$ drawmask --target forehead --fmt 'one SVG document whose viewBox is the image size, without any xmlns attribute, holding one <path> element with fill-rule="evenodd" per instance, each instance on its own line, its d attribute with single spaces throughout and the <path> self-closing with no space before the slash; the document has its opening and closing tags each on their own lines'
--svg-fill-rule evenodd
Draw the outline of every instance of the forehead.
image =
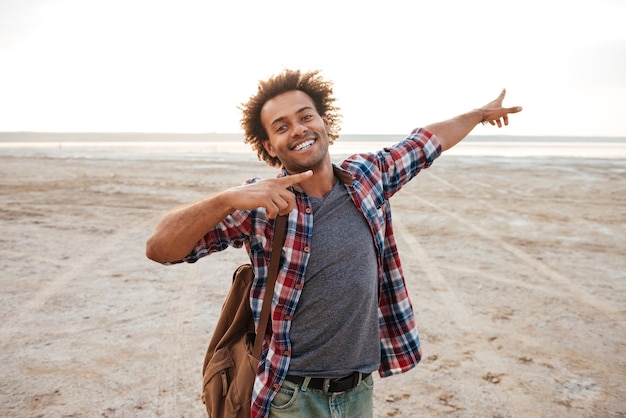
<svg viewBox="0 0 626 418">
<path fill-rule="evenodd" d="M 315 106 L 314 102 L 310 96 L 302 91 L 298 90 L 293 90 L 281 94 L 267 101 L 263 106 L 261 110 L 261 120 L 264 125 L 270 124 L 277 120 L 285 118 L 294 115 L 303 110 L 312 108 L 315 111 Z"/>
</svg>

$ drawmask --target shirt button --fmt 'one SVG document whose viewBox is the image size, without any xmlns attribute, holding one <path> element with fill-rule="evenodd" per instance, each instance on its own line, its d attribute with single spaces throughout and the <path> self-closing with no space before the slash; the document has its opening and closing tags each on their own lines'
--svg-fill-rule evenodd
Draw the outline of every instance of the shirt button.
<svg viewBox="0 0 626 418">
<path fill-rule="evenodd" d="M 305 213 L 307 214 L 310 214 L 312 211 L 310 207 L 308 207 L 305 209 Z"/>
<path fill-rule="evenodd" d="M 299 284 L 297 284 L 294 286 L 296 290 L 300 290 L 302 286 Z"/>
<path fill-rule="evenodd" d="M 273 384 L 273 388 L 277 390 L 277 388 L 278 390 L 280 386 L 277 384 Z"/>
<path fill-rule="evenodd" d="M 311 252 L 310 251 L 310 247 L 306 246 L 308 247 L 306 247 L 302 250 L 307 253 Z"/>
<path fill-rule="evenodd" d="M 292 316 L 290 315 L 286 315 L 285 318 L 286 321 L 290 321 L 292 320 Z"/>
<path fill-rule="evenodd" d="M 289 351 L 287 350 L 286 349 L 283 353 L 284 356 L 288 356 L 289 355 Z"/>
</svg>

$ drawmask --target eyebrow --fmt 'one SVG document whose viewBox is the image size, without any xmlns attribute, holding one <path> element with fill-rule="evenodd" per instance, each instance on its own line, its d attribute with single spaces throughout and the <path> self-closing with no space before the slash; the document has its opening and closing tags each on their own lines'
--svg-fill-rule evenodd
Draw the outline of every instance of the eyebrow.
<svg viewBox="0 0 626 418">
<path fill-rule="evenodd" d="M 304 106 L 296 111 L 295 114 L 298 114 L 304 112 L 308 110 L 312 110 L 315 108 L 311 106 Z M 270 125 L 271 126 L 278 122 L 280 122 L 286 119 L 288 117 L 286 116 L 281 116 L 272 121 Z"/>
</svg>

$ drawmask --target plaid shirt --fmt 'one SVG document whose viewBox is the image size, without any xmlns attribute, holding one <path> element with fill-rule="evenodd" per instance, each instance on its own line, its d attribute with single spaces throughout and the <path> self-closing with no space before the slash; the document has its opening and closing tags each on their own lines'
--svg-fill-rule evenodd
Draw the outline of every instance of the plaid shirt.
<svg viewBox="0 0 626 418">
<path fill-rule="evenodd" d="M 421 359 L 420 343 L 412 307 L 406 288 L 392 227 L 389 199 L 422 169 L 428 167 L 442 153 L 438 138 L 428 131 L 418 128 L 400 143 L 375 153 L 357 154 L 334 166 L 336 176 L 345 184 L 354 203 L 368 221 L 378 256 L 379 290 L 379 311 L 381 362 L 378 373 L 383 377 L 404 372 L 414 367 Z M 312 205 L 308 196 L 303 191 L 293 190 L 296 196 L 296 206 L 289 216 L 287 230 L 272 305 L 272 335 L 267 335 L 253 390 L 252 417 L 269 416 L 270 403 L 282 384 L 288 372 L 291 351 L 289 327 L 300 297 L 310 252 L 313 223 Z M 184 261 L 193 262 L 204 256 L 229 247 L 246 247 L 255 271 L 255 278 L 250 298 L 253 314 L 258 325 L 265 288 L 274 231 L 274 220 L 267 218 L 264 208 L 246 211 L 235 211 L 202 238 Z M 257 178 L 246 181 L 253 183 L 261 180 Z"/>
</svg>

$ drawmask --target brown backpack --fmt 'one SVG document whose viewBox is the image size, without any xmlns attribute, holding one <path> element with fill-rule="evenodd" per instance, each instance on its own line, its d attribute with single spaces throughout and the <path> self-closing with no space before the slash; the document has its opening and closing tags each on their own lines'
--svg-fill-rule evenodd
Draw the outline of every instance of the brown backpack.
<svg viewBox="0 0 626 418">
<path fill-rule="evenodd" d="M 209 418 L 236 417 L 249 418 L 253 386 L 262 348 L 263 338 L 255 339 L 255 326 L 251 310 L 249 299 L 254 276 L 253 268 L 249 263 L 238 267 L 233 276 L 233 282 L 223 305 L 221 314 L 208 346 L 203 368 L 203 385 L 202 400 L 205 404 Z M 280 260 L 285 231 L 287 216 L 281 216 L 276 219 L 275 230 L 265 295 L 259 326 L 259 335 L 265 335 L 268 323 L 272 297 Z"/>
</svg>

